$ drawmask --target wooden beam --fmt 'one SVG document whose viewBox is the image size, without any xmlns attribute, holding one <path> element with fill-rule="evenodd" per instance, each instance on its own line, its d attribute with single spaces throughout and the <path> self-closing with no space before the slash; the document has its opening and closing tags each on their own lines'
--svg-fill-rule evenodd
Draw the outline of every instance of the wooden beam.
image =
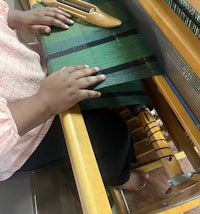
<svg viewBox="0 0 200 214">
<path fill-rule="evenodd" d="M 199 78 L 200 76 L 200 41 L 189 28 L 187 28 L 183 22 L 169 7 L 163 0 L 147 0 L 149 1 L 142 0 L 138 0 L 141 5 L 153 20 L 158 26 L 162 32 L 163 32 L 170 42 L 177 50 L 187 63 L 198 76 Z"/>
<path fill-rule="evenodd" d="M 149 172 L 158 168 L 163 167 L 162 163 L 159 159 L 158 161 L 154 161 L 154 162 L 143 165 L 144 166 L 137 167 L 137 169 L 145 172 Z M 186 158 L 186 156 L 184 152 L 180 152 L 176 154 L 175 155 L 177 161 L 178 161 L 182 159 Z M 133 166 L 134 168 L 134 165 Z"/>
<path fill-rule="evenodd" d="M 199 154 L 200 154 L 200 141 L 199 143 L 200 136 L 200 132 L 180 102 L 170 87 L 162 76 L 155 76 L 153 79 L 160 91 L 171 108 L 177 117 L 183 127 L 192 141 L 196 147 Z"/>
<path fill-rule="evenodd" d="M 111 214 L 112 212 L 107 196 L 96 161 L 91 144 L 83 118 L 78 105 L 60 115 L 62 125 L 68 151 L 73 171 L 81 203 L 84 214 L 103 214 L 101 213 Z"/>
</svg>

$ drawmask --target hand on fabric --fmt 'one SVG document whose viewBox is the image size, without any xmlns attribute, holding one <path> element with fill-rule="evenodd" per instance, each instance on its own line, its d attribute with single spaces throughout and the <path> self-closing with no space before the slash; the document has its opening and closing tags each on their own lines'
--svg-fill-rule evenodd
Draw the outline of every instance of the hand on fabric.
<svg viewBox="0 0 200 214">
<path fill-rule="evenodd" d="M 80 101 L 85 99 L 92 98 L 98 98 L 101 94 L 94 90 L 86 89 L 90 86 L 98 83 L 106 79 L 104 74 L 94 75 L 99 71 L 98 67 L 90 68 L 87 66 L 74 66 L 72 67 L 65 67 L 58 71 L 50 75 L 44 79 L 37 93 L 32 96 L 18 101 L 14 103 L 8 103 L 8 106 L 11 112 L 18 129 L 19 134 L 22 135 L 49 119 L 57 114 L 69 109 Z"/>
<path fill-rule="evenodd" d="M 88 87 L 98 83 L 106 79 L 104 74 L 94 75 L 100 70 L 96 67 L 90 68 L 86 65 L 82 66 L 64 67 L 61 70 L 54 73 L 47 77 L 43 82 L 38 92 L 40 99 L 44 101 L 44 103 L 51 112 L 52 115 L 54 115 L 64 111 L 70 108 L 80 101 L 90 98 L 96 98 L 100 96 L 100 92 L 95 91 L 87 89 Z"/>
<path fill-rule="evenodd" d="M 28 33 L 34 33 L 32 34 L 41 33 L 50 33 L 51 31 L 51 26 L 60 27 L 58 28 L 68 29 L 69 27 L 70 26 L 74 24 L 74 21 L 70 18 L 72 18 L 71 15 L 57 8 L 51 7 L 44 7 L 40 8 L 37 8 L 26 11 L 12 10 L 10 8 L 8 15 L 8 26 L 14 29 L 18 29 Z"/>
</svg>

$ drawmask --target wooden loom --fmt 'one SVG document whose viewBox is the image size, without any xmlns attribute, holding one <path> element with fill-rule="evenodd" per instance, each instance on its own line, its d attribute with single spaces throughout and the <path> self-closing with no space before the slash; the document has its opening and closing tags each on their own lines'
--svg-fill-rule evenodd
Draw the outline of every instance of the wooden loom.
<svg viewBox="0 0 200 214">
<path fill-rule="evenodd" d="M 96 214 L 105 213 L 107 214 L 112 213 L 102 182 L 100 175 L 90 143 L 81 113 L 78 105 L 60 115 L 60 118 L 63 126 L 63 130 L 66 138 L 67 145 L 71 160 L 84 213 L 91 214 L 98 213 Z M 199 77 L 200 73 L 200 52 L 199 48 L 200 42 L 194 35 L 170 9 L 163 1 L 157 0 L 149 0 L 145 1 L 142 0 L 138 1 L 140 5 L 152 19 L 185 60 L 192 68 Z M 199 144 L 200 134 L 198 129 L 195 125 L 175 94 L 166 81 L 162 76 L 155 76 L 152 81 L 146 83 L 149 87 L 153 87 L 151 91 L 158 95 L 161 93 L 166 102 L 163 104 L 155 98 L 154 103 L 162 116 L 160 109 L 165 109 L 165 105 L 167 104 L 175 115 L 175 119 L 178 119 L 182 127 L 186 132 L 194 144 L 199 154 L 200 151 L 200 142 Z M 194 151 L 189 145 L 183 143 L 181 146 L 187 154 L 187 156 L 195 169 L 199 169 L 199 161 L 198 156 L 193 157 Z M 171 211 L 180 212 L 188 210 L 200 204 L 200 200 L 198 196 L 196 199 L 182 204 L 182 206 L 170 207 Z M 189 0 L 187 1 L 199 11 L 199 5 L 197 1 Z M 176 140 L 179 136 L 180 132 L 176 134 L 172 131 Z M 170 121 L 170 117 L 166 118 L 164 115 L 162 119 Z M 90 162 L 90 169 L 86 169 L 88 161 Z M 88 143 L 83 148 L 81 142 Z M 159 213 L 169 213 L 165 210 L 163 211 L 159 211 Z M 36 1 L 32 1 L 33 5 Z M 183 142 L 187 142 L 184 139 Z M 171 128 L 173 131 L 174 127 Z"/>
</svg>

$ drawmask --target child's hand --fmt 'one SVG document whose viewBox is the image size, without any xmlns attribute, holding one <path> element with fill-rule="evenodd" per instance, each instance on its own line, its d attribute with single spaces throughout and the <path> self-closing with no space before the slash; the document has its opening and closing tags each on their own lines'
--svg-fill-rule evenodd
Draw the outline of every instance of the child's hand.
<svg viewBox="0 0 200 214">
<path fill-rule="evenodd" d="M 102 95 L 98 92 L 93 90 L 86 89 L 90 86 L 105 80 L 105 75 L 101 74 L 102 75 L 94 75 L 100 70 L 97 68 L 90 68 L 87 66 L 75 66 L 73 67 L 64 67 L 59 71 L 52 74 L 45 79 L 42 84 L 37 94 L 41 98 L 39 98 L 47 108 L 51 115 L 55 115 L 66 110 L 70 108 L 80 101 L 90 98 L 96 98 Z"/>
<path fill-rule="evenodd" d="M 51 7 L 41 7 L 43 8 L 38 8 L 26 11 L 13 10 L 9 10 L 8 19 L 8 23 L 11 28 L 18 29 L 28 33 L 50 33 L 51 31 L 51 26 L 54 26 L 65 29 L 68 29 L 71 24 L 72 26 L 74 22 L 71 18 L 71 15 L 57 8 Z"/>
</svg>

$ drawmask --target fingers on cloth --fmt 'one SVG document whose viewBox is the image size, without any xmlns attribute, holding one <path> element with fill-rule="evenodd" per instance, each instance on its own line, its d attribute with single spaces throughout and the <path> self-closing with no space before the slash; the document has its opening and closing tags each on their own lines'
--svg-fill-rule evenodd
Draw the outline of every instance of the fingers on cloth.
<svg viewBox="0 0 200 214">
<path fill-rule="evenodd" d="M 97 98 L 101 96 L 101 93 L 97 91 L 92 90 L 82 89 L 79 93 L 79 101 L 80 101 L 90 98 Z"/>
<path fill-rule="evenodd" d="M 44 15 L 44 16 L 41 21 L 42 23 L 40 24 L 52 26 L 61 27 L 61 28 L 67 25 L 71 25 L 75 23 L 74 22 L 71 18 L 70 16 L 65 16 L 65 15 L 53 12 L 49 12 L 45 14 Z"/>
<path fill-rule="evenodd" d="M 77 83 L 78 88 L 80 89 L 79 92 L 79 96 L 81 100 L 89 98 L 95 98 L 101 96 L 101 93 L 97 91 L 93 90 L 87 89 L 88 87 L 103 81 L 105 80 L 106 76 L 103 74 L 95 75 L 99 72 L 99 68 L 95 67 L 90 68 L 89 66 L 85 65 L 80 65 L 78 66 L 64 67 L 60 70 L 62 70 L 62 72 L 66 72 L 67 75 L 71 75 L 70 79 L 71 79 L 73 83 L 74 79 Z"/>
<path fill-rule="evenodd" d="M 93 67 L 91 68 L 86 65 L 84 66 L 82 66 L 70 67 L 69 70 L 70 73 L 73 73 L 75 79 L 78 80 L 80 89 L 87 88 L 92 85 L 96 84 L 106 79 L 104 74 L 101 74 L 95 75 L 99 72 L 99 68 L 97 67 Z"/>
<path fill-rule="evenodd" d="M 70 25 L 73 25 L 74 23 L 75 22 L 71 19 L 71 15 L 57 8 L 51 7 L 46 7 L 42 8 L 37 8 L 32 10 L 32 21 L 34 25 L 35 22 L 35 27 L 33 24 L 31 28 L 35 28 L 35 32 L 46 33 L 44 29 L 45 29 L 45 26 L 53 26 L 61 28 L 68 29 Z"/>
</svg>

